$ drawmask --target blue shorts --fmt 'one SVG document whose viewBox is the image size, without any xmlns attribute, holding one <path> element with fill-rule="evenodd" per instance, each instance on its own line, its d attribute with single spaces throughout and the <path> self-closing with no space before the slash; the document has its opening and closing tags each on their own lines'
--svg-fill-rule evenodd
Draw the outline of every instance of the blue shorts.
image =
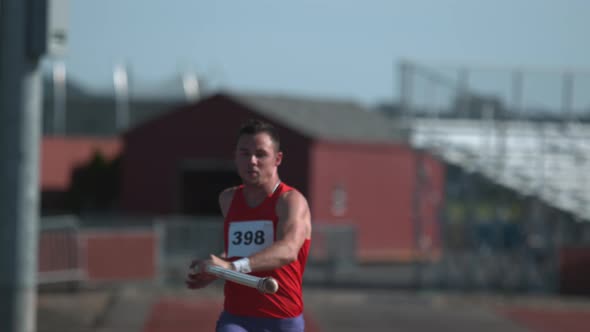
<svg viewBox="0 0 590 332">
<path fill-rule="evenodd" d="M 302 314 L 293 318 L 266 318 L 246 317 L 236 316 L 223 311 L 217 321 L 216 332 L 304 332 L 305 322 Z"/>
</svg>

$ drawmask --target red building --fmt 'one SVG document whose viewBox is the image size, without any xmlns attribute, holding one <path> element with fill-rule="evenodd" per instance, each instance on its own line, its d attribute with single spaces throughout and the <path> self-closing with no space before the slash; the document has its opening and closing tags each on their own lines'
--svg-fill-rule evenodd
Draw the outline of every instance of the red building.
<svg viewBox="0 0 590 332">
<path fill-rule="evenodd" d="M 42 212 L 48 214 L 71 213 L 72 206 L 68 206 L 66 197 L 68 192 L 72 190 L 73 183 L 79 170 L 89 166 L 95 156 L 99 155 L 109 162 L 119 157 L 122 149 L 122 141 L 117 137 L 78 137 L 44 136 L 41 143 L 40 184 Z M 77 192 L 77 196 L 83 196 L 88 192 Z"/>
<path fill-rule="evenodd" d="M 186 105 L 143 124 L 125 134 L 122 167 L 121 207 L 128 214 L 175 214 L 218 215 L 217 198 L 222 188 L 240 183 L 233 166 L 233 151 L 237 132 L 241 123 L 250 118 L 260 118 L 274 124 L 278 128 L 285 157 L 279 171 L 283 181 L 298 188 L 308 198 L 312 211 L 314 224 L 354 224 L 357 231 L 359 259 L 374 260 L 410 259 L 415 252 L 414 216 L 419 215 L 423 242 L 431 248 L 438 248 L 437 211 L 443 190 L 443 166 L 428 155 L 422 158 L 406 144 L 401 132 L 390 120 L 375 112 L 370 112 L 352 102 L 273 96 L 218 94 L 204 99 L 197 103 Z M 422 160 L 427 180 L 426 188 L 422 183 L 420 195 L 431 197 L 417 207 L 415 200 L 418 160 Z"/>
</svg>

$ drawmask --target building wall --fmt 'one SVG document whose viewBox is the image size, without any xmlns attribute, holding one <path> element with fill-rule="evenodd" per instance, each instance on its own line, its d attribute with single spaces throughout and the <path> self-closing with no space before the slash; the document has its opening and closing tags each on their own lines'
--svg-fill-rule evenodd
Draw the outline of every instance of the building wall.
<svg viewBox="0 0 590 332">
<path fill-rule="evenodd" d="M 358 258 L 365 261 L 404 260 L 412 258 L 414 254 L 415 240 L 412 218 L 414 214 L 413 195 L 416 185 L 415 173 L 417 162 L 416 153 L 405 145 L 373 144 L 349 144 L 326 142 L 317 142 L 311 152 L 312 168 L 310 180 L 311 191 L 310 202 L 314 221 L 318 223 L 333 224 L 353 223 L 357 229 Z M 420 200 L 417 210 L 421 211 L 424 232 L 430 239 L 431 250 L 438 245 L 438 229 L 436 219 L 436 205 Z M 432 158 L 424 157 L 424 164 L 430 175 L 431 183 L 428 191 L 433 199 L 440 200 L 442 193 L 443 170 L 441 165 Z M 336 202 L 344 190 L 345 194 L 345 203 L 340 205 Z"/>
<path fill-rule="evenodd" d="M 121 152 L 122 148 L 122 141 L 118 138 L 61 137 L 47 136 L 43 137 L 41 149 L 41 181 L 40 185 L 42 190 L 60 191 L 64 191 L 68 189 L 71 183 L 71 176 L 74 169 L 89 162 L 95 153 L 99 153 L 109 160 L 116 158 Z"/>
<path fill-rule="evenodd" d="M 584 246 L 567 246 L 560 248 L 558 253 L 559 257 L 559 287 L 560 293 L 565 294 L 590 295 L 590 285 L 587 280 L 590 280 L 590 246 L 586 245 Z"/>
<path fill-rule="evenodd" d="M 149 230 L 117 231 L 108 230 L 104 231 L 87 231 L 80 236 L 83 250 L 82 259 L 84 266 L 86 281 L 94 282 L 103 281 L 144 280 L 152 280 L 157 277 L 158 265 L 158 237 L 150 228 Z"/>
<path fill-rule="evenodd" d="M 103 157 L 105 161 L 109 163 L 114 161 L 119 157 L 122 150 L 122 142 L 120 138 L 74 137 L 44 136 L 42 140 L 41 149 L 40 173 L 41 206 L 43 214 L 71 213 L 74 205 L 67 197 L 67 193 L 71 191 L 75 185 L 77 172 L 89 165 L 97 153 Z M 102 190 L 94 187 L 88 189 L 96 191 Z"/>
<path fill-rule="evenodd" d="M 229 164 L 233 164 L 233 153 L 239 127 L 246 120 L 252 118 L 262 118 L 252 111 L 222 96 L 216 96 L 195 104 L 185 106 L 128 133 L 125 137 L 125 150 L 122 163 L 122 207 L 125 212 L 136 214 L 166 214 L 178 212 L 179 170 L 183 161 L 223 161 Z M 280 171 L 284 181 L 299 187 L 302 191 L 306 192 L 308 161 L 307 147 L 309 143 L 306 139 L 284 127 L 277 125 L 285 151 L 285 164 L 281 166 Z"/>
<path fill-rule="evenodd" d="M 442 248 L 441 231 L 440 225 L 444 207 L 446 175 L 447 165 L 437 159 L 428 153 L 414 151 L 412 152 L 414 164 L 421 163 L 424 174 L 419 185 L 414 187 L 414 193 L 417 200 L 416 208 L 417 214 L 416 218 L 419 220 L 421 231 L 423 235 L 420 242 L 422 255 L 430 255 L 432 259 L 438 257 Z"/>
</svg>

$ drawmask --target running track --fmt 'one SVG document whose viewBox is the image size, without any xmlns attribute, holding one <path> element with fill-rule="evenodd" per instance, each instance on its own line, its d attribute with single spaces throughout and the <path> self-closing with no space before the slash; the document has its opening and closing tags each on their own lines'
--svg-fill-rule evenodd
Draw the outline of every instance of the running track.
<svg viewBox="0 0 590 332">
<path fill-rule="evenodd" d="M 222 301 L 213 299 L 193 299 L 170 297 L 164 297 L 156 301 L 147 319 L 143 332 L 184 332 L 207 331 L 215 331 L 216 321 L 222 309 Z M 306 332 L 320 332 L 313 318 L 307 313 L 304 314 L 306 322 Z"/>
<path fill-rule="evenodd" d="M 582 308 L 551 307 L 508 305 L 480 305 L 466 301 L 451 301 L 441 306 L 427 297 L 390 295 L 385 292 L 372 292 L 354 291 L 348 294 L 342 294 L 338 292 L 315 290 L 306 298 L 306 332 L 320 332 L 321 325 L 323 332 L 336 331 L 360 331 L 367 327 L 373 330 L 388 330 L 399 328 L 405 331 L 424 332 L 446 326 L 457 332 L 470 332 L 476 329 L 480 332 L 491 331 L 554 332 L 590 332 L 590 308 L 586 305 Z M 216 321 L 222 307 L 221 297 L 199 296 L 176 296 L 168 294 L 156 299 L 149 310 L 141 332 L 179 332 L 214 331 Z"/>
<path fill-rule="evenodd" d="M 514 308 L 507 310 L 501 310 L 504 316 L 510 319 L 518 324 L 527 328 L 531 331 L 538 332 L 585 332 L 590 331 L 590 310 L 556 310 L 536 308 Z"/>
</svg>

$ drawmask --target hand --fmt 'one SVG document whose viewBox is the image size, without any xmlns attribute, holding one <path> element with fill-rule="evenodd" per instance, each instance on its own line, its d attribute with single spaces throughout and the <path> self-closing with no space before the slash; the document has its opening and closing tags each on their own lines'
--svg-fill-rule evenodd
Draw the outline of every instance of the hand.
<svg viewBox="0 0 590 332">
<path fill-rule="evenodd" d="M 205 262 L 209 265 L 218 266 L 229 270 L 233 270 L 233 266 L 230 261 L 228 261 L 224 259 L 214 255 L 210 255 L 210 259 Z"/>
<path fill-rule="evenodd" d="M 186 278 L 185 283 L 189 289 L 197 289 L 204 288 L 217 279 L 215 276 L 205 272 L 204 268 L 209 260 L 193 260 L 189 267 L 189 271 Z M 196 272 L 194 268 L 198 266 L 198 271 L 200 272 Z"/>
</svg>

